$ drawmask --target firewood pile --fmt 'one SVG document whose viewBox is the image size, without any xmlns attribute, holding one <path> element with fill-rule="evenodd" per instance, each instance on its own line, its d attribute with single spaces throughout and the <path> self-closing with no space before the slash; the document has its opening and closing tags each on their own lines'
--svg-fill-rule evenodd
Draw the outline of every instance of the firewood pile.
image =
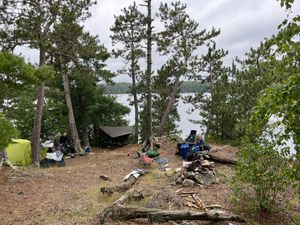
<svg viewBox="0 0 300 225">
<path fill-rule="evenodd" d="M 211 205 L 205 205 L 200 198 L 196 193 L 190 190 L 186 190 L 186 188 L 182 188 L 177 190 L 176 189 L 176 194 L 180 196 L 183 199 L 184 205 L 198 210 L 207 212 L 208 211 L 212 209 L 221 209 L 224 208 L 220 205 L 215 204 Z"/>
<path fill-rule="evenodd" d="M 218 181 L 216 177 L 215 176 L 215 172 L 214 168 L 215 164 L 214 162 L 211 162 L 207 159 L 203 159 L 201 156 L 201 158 L 191 162 L 183 162 L 183 166 L 178 173 L 175 182 L 175 184 L 179 185 L 183 185 L 185 187 L 190 187 L 196 185 L 207 186 L 214 183 L 218 183 Z"/>
</svg>

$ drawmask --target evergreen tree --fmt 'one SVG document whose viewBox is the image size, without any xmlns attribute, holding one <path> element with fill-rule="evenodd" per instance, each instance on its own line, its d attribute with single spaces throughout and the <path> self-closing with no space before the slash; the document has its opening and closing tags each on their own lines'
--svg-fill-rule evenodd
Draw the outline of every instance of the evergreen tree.
<svg viewBox="0 0 300 225">
<path fill-rule="evenodd" d="M 142 41 L 145 36 L 145 18 L 143 14 L 139 12 L 135 2 L 130 7 L 122 9 L 122 15 L 115 17 L 114 25 L 110 29 L 113 33 L 111 37 L 113 44 L 117 44 L 121 43 L 122 47 L 117 49 L 114 53 L 116 57 L 122 57 L 125 65 L 121 72 L 129 75 L 132 81 L 131 92 L 133 96 L 133 103 L 135 111 L 135 135 L 134 140 L 137 144 L 138 140 L 139 126 L 139 109 L 138 88 L 139 84 L 137 83 L 140 76 L 141 76 L 141 72 L 139 64 L 140 59 L 146 55 L 142 47 Z"/>
<path fill-rule="evenodd" d="M 72 11 L 76 13 L 76 17 L 80 19 L 85 19 L 89 14 L 87 11 L 89 7 L 94 3 L 89 0 L 76 1 L 74 0 L 62 0 L 40 1 L 39 2 L 32 0 L 25 1 L 13 0 L 0 1 L 0 19 L 1 23 L 0 30 L 0 44 L 4 50 L 12 50 L 17 46 L 22 45 L 26 45 L 31 48 L 39 50 L 39 66 L 46 64 L 46 55 L 47 51 L 52 45 L 50 38 L 53 31 L 53 26 L 61 16 L 63 12 L 66 8 L 72 8 Z M 44 100 L 45 86 L 44 82 L 42 81 L 38 91 L 36 111 L 34 125 L 32 132 L 32 143 L 33 163 L 39 163 L 39 152 L 42 117 Z"/>
<path fill-rule="evenodd" d="M 163 135 L 164 127 L 168 119 L 170 113 L 173 107 L 173 104 L 179 90 L 180 79 L 189 77 L 194 79 L 199 69 L 197 66 L 199 59 L 197 55 L 197 50 L 206 43 L 211 42 L 213 37 L 214 38 L 221 32 L 214 29 L 207 32 L 205 29 L 200 31 L 198 29 L 198 23 L 189 16 L 186 12 L 186 4 L 182 4 L 179 0 L 171 3 L 171 6 L 161 3 L 158 16 L 164 25 L 164 30 L 158 34 L 157 43 L 160 54 L 169 56 L 170 60 L 168 63 L 172 64 L 173 70 L 173 86 L 168 103 L 160 123 L 158 131 L 158 136 Z"/>
</svg>

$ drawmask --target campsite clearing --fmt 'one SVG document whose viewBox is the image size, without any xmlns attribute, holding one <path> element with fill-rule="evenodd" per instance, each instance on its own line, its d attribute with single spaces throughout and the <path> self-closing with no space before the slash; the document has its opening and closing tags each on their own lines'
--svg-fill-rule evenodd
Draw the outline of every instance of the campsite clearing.
<svg viewBox="0 0 300 225">
<path fill-rule="evenodd" d="M 94 149 L 93 154 L 66 160 L 66 167 L 54 167 L 45 169 L 39 168 L 29 167 L 22 173 L 14 172 L 7 168 L 0 169 L 0 220 L 2 225 L 21 225 L 56 224 L 98 224 L 99 220 L 97 216 L 102 210 L 120 197 L 123 193 L 114 193 L 110 196 L 104 195 L 100 192 L 100 188 L 104 186 L 112 186 L 121 183 L 125 175 L 138 168 L 147 169 L 148 173 L 137 180 L 133 187 L 134 190 L 143 194 L 145 198 L 138 201 L 133 200 L 128 204 L 140 207 L 147 207 L 167 209 L 180 209 L 180 201 L 176 199 L 175 193 L 183 187 L 172 185 L 172 176 L 166 176 L 159 169 L 159 165 L 154 162 L 149 166 L 144 167 L 138 160 L 132 158 L 135 152 L 139 149 L 139 145 L 129 145 L 124 147 L 111 150 L 98 150 Z M 217 176 L 219 180 L 218 184 L 213 184 L 205 188 L 197 186 L 185 189 L 185 191 L 191 192 L 198 196 L 205 205 L 220 205 L 226 210 L 230 212 L 234 212 L 234 207 L 229 203 L 230 193 L 228 186 L 228 182 L 233 174 L 233 167 L 229 165 L 216 164 Z M 180 156 L 175 155 L 176 147 L 176 143 L 166 146 L 166 150 L 161 150 L 161 156 L 169 158 L 169 167 L 174 169 L 182 166 L 182 160 Z M 229 156 L 234 159 L 238 149 L 234 147 L 227 146 L 217 153 L 221 156 Z M 141 224 L 145 225 L 150 223 L 143 221 L 129 221 L 127 222 L 112 222 L 108 224 Z M 110 179 L 102 179 L 103 175 L 107 176 Z M 194 224 L 208 224 L 204 222 Z M 186 209 L 191 209 L 186 206 L 182 206 Z M 229 224 L 224 222 L 218 224 Z M 239 224 L 235 222 L 233 224 Z"/>
</svg>

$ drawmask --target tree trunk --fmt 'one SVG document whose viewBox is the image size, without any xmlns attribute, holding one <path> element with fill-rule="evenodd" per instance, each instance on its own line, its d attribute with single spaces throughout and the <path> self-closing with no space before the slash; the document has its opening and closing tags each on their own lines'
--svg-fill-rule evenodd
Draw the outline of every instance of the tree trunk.
<svg viewBox="0 0 300 225">
<path fill-rule="evenodd" d="M 160 137 L 163 135 L 163 130 L 166 123 L 168 119 L 170 113 L 173 107 L 174 101 L 175 100 L 179 85 L 180 77 L 180 75 L 177 75 L 175 81 L 172 91 L 170 99 L 166 109 L 162 118 L 160 124 L 157 136 Z"/>
<path fill-rule="evenodd" d="M 151 84 L 152 64 L 152 25 L 151 4 L 151 0 L 147 0 L 147 21 L 147 60 L 146 81 L 146 90 L 147 88 L 146 94 L 147 92 L 146 100 L 147 104 L 146 105 L 147 110 L 146 127 L 146 137 L 147 141 L 151 146 L 152 144 L 152 95 Z"/>
<path fill-rule="evenodd" d="M 32 132 L 31 141 L 31 147 L 33 162 L 33 164 L 38 165 L 40 160 L 39 154 L 40 142 L 41 129 L 42 117 L 44 102 L 45 85 L 43 81 L 40 85 L 38 92 L 37 101 L 34 124 Z M 39 66 L 41 66 L 46 63 L 45 62 L 45 51 L 42 47 L 40 50 L 39 57 Z"/>
<path fill-rule="evenodd" d="M 44 101 L 44 96 L 45 86 L 43 81 L 39 88 L 38 93 L 37 103 L 35 115 L 34 125 L 32 133 L 32 140 L 31 138 L 32 144 L 31 143 L 32 148 L 32 152 L 33 164 L 38 164 L 39 162 L 39 157 L 40 139 L 41 129 L 42 117 Z"/>
<path fill-rule="evenodd" d="M 73 109 L 71 99 L 69 85 L 68 75 L 65 72 L 63 75 L 63 83 L 66 101 L 67 106 L 68 110 L 68 117 L 70 129 L 75 151 L 76 153 L 80 153 L 83 151 L 81 147 L 77 129 L 74 117 Z"/>
<path fill-rule="evenodd" d="M 232 214 L 227 213 L 223 211 L 213 211 L 203 212 L 180 210 L 165 210 L 150 208 L 144 208 L 128 207 L 117 204 L 109 207 L 103 210 L 102 214 L 100 216 L 100 223 L 105 224 L 108 219 L 119 220 L 126 220 L 142 218 L 147 218 L 151 221 L 148 222 L 161 221 L 168 221 L 189 220 L 215 221 L 230 221 L 245 222 L 245 219 L 238 215 Z"/>
<path fill-rule="evenodd" d="M 138 102 L 136 86 L 136 79 L 135 62 L 134 50 L 133 35 L 133 27 L 131 27 L 132 42 L 131 43 L 131 68 L 132 86 L 132 92 L 134 100 L 135 119 L 135 127 L 134 142 L 137 143 L 138 143 L 139 129 L 139 115 Z"/>
</svg>

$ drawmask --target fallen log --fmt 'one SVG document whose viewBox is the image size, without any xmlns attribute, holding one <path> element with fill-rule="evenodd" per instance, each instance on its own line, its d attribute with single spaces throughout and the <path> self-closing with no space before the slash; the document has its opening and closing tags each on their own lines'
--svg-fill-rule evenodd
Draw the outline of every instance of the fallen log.
<svg viewBox="0 0 300 225">
<path fill-rule="evenodd" d="M 126 191 L 133 186 L 133 185 L 136 181 L 138 179 L 133 176 L 130 176 L 127 180 L 118 185 L 110 187 L 101 187 L 100 190 L 103 194 L 111 195 L 116 192 L 121 193 Z"/>
<path fill-rule="evenodd" d="M 220 163 L 227 164 L 236 165 L 237 163 L 237 161 L 235 160 L 230 159 L 226 158 L 224 158 L 211 154 L 209 154 L 209 158 L 210 156 L 209 160 Z"/>
<path fill-rule="evenodd" d="M 109 219 L 117 221 L 128 220 L 132 219 L 145 218 L 149 220 L 149 222 L 160 221 L 167 221 L 190 220 L 215 221 L 230 221 L 245 222 L 245 219 L 238 215 L 230 214 L 223 211 L 216 211 L 214 210 L 206 212 L 201 212 L 181 210 L 164 210 L 149 208 L 142 208 L 130 207 L 119 205 L 114 205 L 104 209 L 100 216 L 100 224 L 103 224 L 107 223 Z"/>
</svg>

